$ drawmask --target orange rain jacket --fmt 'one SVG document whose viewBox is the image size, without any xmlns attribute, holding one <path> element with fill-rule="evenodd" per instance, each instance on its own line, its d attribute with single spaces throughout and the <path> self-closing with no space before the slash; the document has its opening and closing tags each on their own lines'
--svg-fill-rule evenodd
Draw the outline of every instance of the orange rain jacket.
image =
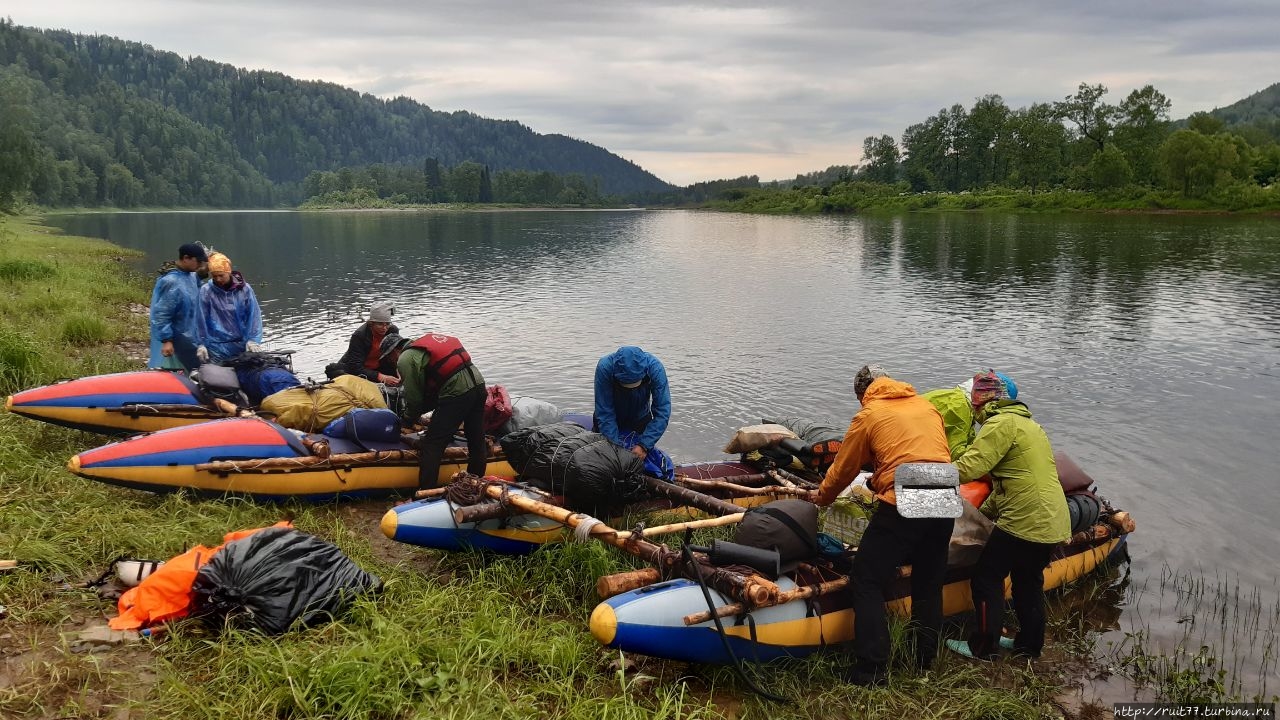
<svg viewBox="0 0 1280 720">
<path fill-rule="evenodd" d="M 225 535 L 223 544 L 211 549 L 202 545 L 198 545 L 162 564 L 138 585 L 122 594 L 118 602 L 119 615 L 109 620 L 109 627 L 114 630 L 134 630 L 155 625 L 186 616 L 190 611 L 192 586 L 200 569 L 227 543 L 247 537 L 265 528 L 257 528 L 232 532 Z M 271 527 L 293 527 L 289 521 L 283 521 Z"/>
<path fill-rule="evenodd" d="M 853 417 L 836 459 L 826 473 L 815 502 L 820 505 L 828 505 L 853 481 L 864 466 L 873 462 L 873 474 L 868 483 L 871 490 L 884 501 L 894 505 L 894 470 L 901 464 L 912 462 L 950 462 L 951 458 L 942 418 L 932 403 L 917 394 L 912 385 L 883 376 L 873 381 L 863 395 L 861 410 Z"/>
</svg>

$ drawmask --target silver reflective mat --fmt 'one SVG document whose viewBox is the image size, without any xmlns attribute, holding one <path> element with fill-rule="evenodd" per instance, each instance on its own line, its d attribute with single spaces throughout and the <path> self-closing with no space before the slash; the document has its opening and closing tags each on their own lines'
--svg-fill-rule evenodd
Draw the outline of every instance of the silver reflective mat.
<svg viewBox="0 0 1280 720">
<path fill-rule="evenodd" d="M 961 516 L 963 511 L 962 501 L 958 492 L 959 479 L 956 467 L 949 463 L 907 463 L 897 467 L 894 474 L 894 482 L 897 511 L 903 518 L 956 518 Z"/>
</svg>

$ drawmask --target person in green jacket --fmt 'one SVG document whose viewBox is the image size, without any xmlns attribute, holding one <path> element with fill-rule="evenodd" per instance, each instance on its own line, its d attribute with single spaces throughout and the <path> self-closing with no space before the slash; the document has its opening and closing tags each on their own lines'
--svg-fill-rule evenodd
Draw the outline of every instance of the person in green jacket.
<svg viewBox="0 0 1280 720">
<path fill-rule="evenodd" d="M 943 419 L 945 433 L 953 462 L 959 459 L 972 444 L 975 438 L 974 419 L 971 397 L 973 379 L 969 378 L 955 387 L 929 391 L 923 394 L 924 398 L 934 405 Z M 1010 399 L 1016 400 L 1018 396 L 1017 386 L 1009 377 L 1002 373 L 995 373 L 1005 384 Z"/>
<path fill-rule="evenodd" d="M 467 473 L 483 477 L 487 466 L 488 446 L 483 426 L 486 391 L 484 378 L 472 362 L 470 355 L 456 337 L 431 332 L 417 339 L 401 352 L 397 365 L 403 391 L 404 410 L 402 418 L 409 425 L 417 423 L 422 412 L 432 411 L 431 420 L 419 443 L 419 489 L 429 489 L 439 486 L 439 471 L 444 452 L 461 424 L 468 446 Z"/>
<path fill-rule="evenodd" d="M 980 509 L 995 521 L 995 527 L 979 559 L 970 582 L 977 623 L 967 641 L 947 640 L 948 648 L 967 656 L 988 660 L 996 658 L 1000 647 L 1008 647 L 1021 656 L 1038 658 L 1044 645 L 1045 621 L 1043 574 L 1054 547 L 1070 538 L 1069 510 L 1057 473 L 1053 450 L 1043 428 L 1033 420 L 1026 405 L 1011 398 L 1007 385 L 992 371 L 974 377 L 971 396 L 975 419 L 982 424 L 970 448 L 955 462 L 962 483 L 990 475 L 994 489 Z M 1000 636 L 1004 605 L 1004 577 L 1011 577 L 1013 605 L 1020 627 L 1012 643 Z"/>
</svg>

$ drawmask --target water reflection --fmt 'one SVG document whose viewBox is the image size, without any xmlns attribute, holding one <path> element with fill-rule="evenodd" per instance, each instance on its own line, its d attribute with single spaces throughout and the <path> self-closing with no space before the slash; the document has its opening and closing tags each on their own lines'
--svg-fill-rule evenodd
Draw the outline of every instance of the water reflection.
<svg viewBox="0 0 1280 720">
<path fill-rule="evenodd" d="M 1135 576 L 1148 577 L 1164 566 L 1230 568 L 1246 583 L 1269 587 L 1274 577 L 1274 519 L 1280 511 L 1273 454 L 1280 403 L 1280 223 L 1267 219 L 1166 216 L 995 215 L 948 214 L 874 218 L 786 218 L 674 211 L 601 212 L 184 213 L 69 216 L 54 220 L 73 232 L 100 236 L 147 251 L 149 268 L 168 258 L 180 242 L 200 240 L 228 252 L 262 298 L 269 346 L 297 348 L 296 367 L 315 376 L 338 355 L 371 301 L 391 300 L 404 335 L 440 330 L 462 337 L 486 376 L 517 394 L 538 396 L 570 409 L 589 409 L 594 361 L 622 344 L 639 344 L 664 359 L 671 379 L 675 415 L 663 445 L 681 461 L 713 458 L 732 428 L 770 414 L 806 415 L 844 425 L 857 408 L 849 386 L 856 367 L 875 360 L 923 390 L 950 385 L 989 365 L 1010 373 L 1056 445 L 1078 459 L 1114 503 L 1132 510 L 1139 527 L 1133 546 Z"/>
</svg>

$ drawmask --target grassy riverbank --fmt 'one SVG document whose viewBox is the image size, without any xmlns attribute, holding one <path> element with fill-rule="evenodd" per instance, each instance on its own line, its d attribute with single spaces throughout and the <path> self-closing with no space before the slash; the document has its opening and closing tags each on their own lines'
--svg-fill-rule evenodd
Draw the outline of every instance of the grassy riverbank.
<svg viewBox="0 0 1280 720">
<path fill-rule="evenodd" d="M 0 413 L 0 559 L 18 560 L 18 570 L 0 573 L 0 602 L 8 611 L 0 621 L 0 717 L 266 718 L 555 717 L 582 718 L 828 718 L 832 717 L 1025 718 L 1095 716 L 1100 708 L 1063 708 L 1062 699 L 1089 664 L 1093 646 L 1081 609 L 1060 597 L 1054 602 L 1050 655 L 1032 667 L 1012 661 L 982 666 L 948 655 L 927 677 L 904 671 L 884 690 L 866 691 L 839 680 L 836 654 L 751 669 L 759 683 L 796 701 L 786 706 L 757 699 L 729 669 L 628 657 L 603 649 L 586 632 L 597 576 L 633 566 L 631 560 L 598 544 L 552 547 L 524 559 L 438 553 L 390 542 L 376 529 L 386 501 L 315 506 L 196 500 L 117 489 L 75 478 L 62 467 L 68 457 L 105 439 Z M 75 585 L 96 577 L 118 556 L 166 559 L 197 543 L 215 545 L 226 531 L 269 524 L 287 516 L 300 528 L 335 542 L 361 566 L 386 580 L 385 593 L 359 602 L 341 621 L 271 639 L 247 632 L 213 633 L 183 622 L 162 638 L 78 652 L 77 633 L 115 614 L 113 603 Z M 100 241 L 60 236 L 28 219 L 0 217 L 0 395 L 69 377 L 140 367 L 135 355 L 146 336 L 145 314 L 135 310 L 148 299 L 150 279 L 125 268 L 126 251 Z"/>
<path fill-rule="evenodd" d="M 954 193 L 943 192 L 913 193 L 902 183 L 891 185 L 850 180 L 823 187 L 812 186 L 788 189 L 745 189 L 728 191 L 725 198 L 705 203 L 706 207 L 730 211 L 773 214 L 943 212 L 951 211 L 1106 212 L 1158 213 L 1169 212 L 1207 213 L 1280 213 L 1280 187 L 1264 188 L 1247 185 L 1236 186 L 1199 197 L 1186 197 L 1176 192 L 1135 187 L 1109 192 L 1090 192 L 1067 190 L 1033 192 L 1004 188 Z"/>
</svg>

